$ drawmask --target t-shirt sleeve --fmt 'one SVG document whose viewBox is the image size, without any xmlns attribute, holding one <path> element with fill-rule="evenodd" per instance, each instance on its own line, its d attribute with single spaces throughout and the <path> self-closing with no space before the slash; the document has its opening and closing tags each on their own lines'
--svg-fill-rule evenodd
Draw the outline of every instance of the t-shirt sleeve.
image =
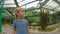
<svg viewBox="0 0 60 34">
<path fill-rule="evenodd" d="M 13 25 L 13 26 L 16 30 L 16 22 L 14 20 Z"/>
</svg>

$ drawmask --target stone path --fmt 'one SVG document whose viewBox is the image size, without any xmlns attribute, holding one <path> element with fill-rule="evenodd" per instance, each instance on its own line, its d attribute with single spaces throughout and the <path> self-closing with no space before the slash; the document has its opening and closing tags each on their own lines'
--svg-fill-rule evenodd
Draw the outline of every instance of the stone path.
<svg viewBox="0 0 60 34">
<path fill-rule="evenodd" d="M 43 32 L 31 31 L 31 34 L 60 34 L 60 28 L 58 29 L 53 32 Z M 8 26 L 2 26 L 3 34 L 12 34 L 12 29 L 7 27 Z"/>
</svg>

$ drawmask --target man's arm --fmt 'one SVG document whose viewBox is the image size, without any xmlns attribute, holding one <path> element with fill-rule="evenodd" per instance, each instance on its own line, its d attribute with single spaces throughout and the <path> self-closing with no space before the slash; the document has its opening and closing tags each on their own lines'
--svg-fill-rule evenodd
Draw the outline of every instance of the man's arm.
<svg viewBox="0 0 60 34">
<path fill-rule="evenodd" d="M 17 29 L 13 28 L 12 34 L 15 34 L 16 30 Z"/>
<path fill-rule="evenodd" d="M 30 34 L 30 27 L 28 26 L 27 30 L 28 34 Z"/>
</svg>

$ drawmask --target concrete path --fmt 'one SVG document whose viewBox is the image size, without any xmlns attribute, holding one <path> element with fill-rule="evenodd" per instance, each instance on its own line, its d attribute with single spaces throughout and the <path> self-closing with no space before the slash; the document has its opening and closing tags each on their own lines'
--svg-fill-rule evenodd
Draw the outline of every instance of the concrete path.
<svg viewBox="0 0 60 34">
<path fill-rule="evenodd" d="M 35 31 L 31 31 L 31 34 L 60 34 L 60 28 L 58 29 L 54 30 L 56 31 L 50 32 L 41 32 Z M 4 26 L 2 26 L 3 34 L 12 34 L 12 29 L 7 27 L 7 26 L 2 25 Z"/>
</svg>

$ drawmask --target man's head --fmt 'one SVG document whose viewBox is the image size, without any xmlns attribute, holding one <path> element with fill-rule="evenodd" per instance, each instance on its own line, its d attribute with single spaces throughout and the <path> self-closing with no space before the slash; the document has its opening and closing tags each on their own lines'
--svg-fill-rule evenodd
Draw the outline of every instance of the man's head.
<svg viewBox="0 0 60 34">
<path fill-rule="evenodd" d="M 23 18 L 24 16 L 24 12 L 25 14 L 24 9 L 25 8 L 16 8 L 15 10 L 15 14 L 16 18 Z"/>
</svg>

